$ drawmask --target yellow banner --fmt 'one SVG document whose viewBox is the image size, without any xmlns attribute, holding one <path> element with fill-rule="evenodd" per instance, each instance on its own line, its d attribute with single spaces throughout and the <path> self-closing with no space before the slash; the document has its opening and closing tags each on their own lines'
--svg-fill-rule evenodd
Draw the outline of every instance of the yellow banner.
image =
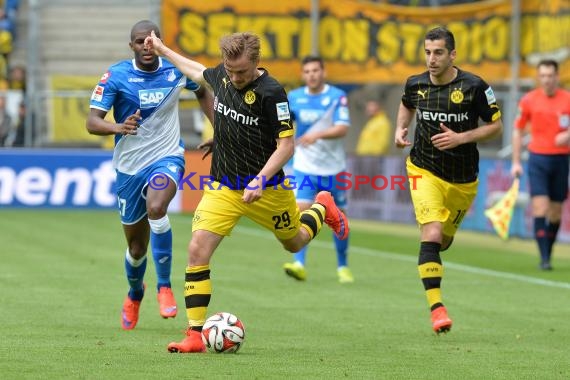
<svg viewBox="0 0 570 380">
<path fill-rule="evenodd" d="M 105 147 L 108 146 L 108 137 L 91 135 L 86 131 L 86 120 L 89 113 L 89 105 L 91 92 L 101 77 L 62 75 L 53 75 L 51 78 L 51 90 L 53 94 L 51 101 L 53 106 L 51 115 L 50 126 L 52 133 L 52 141 L 63 143 L 89 143 L 100 144 Z M 107 118 L 112 121 L 112 113 L 108 112 Z"/>
<path fill-rule="evenodd" d="M 319 54 L 327 60 L 328 79 L 334 82 L 357 83 L 377 82 L 400 83 L 410 75 L 425 70 L 423 46 L 425 32 L 437 25 L 445 25 L 455 34 L 458 57 L 456 63 L 464 69 L 479 73 L 489 82 L 501 82 L 510 78 L 511 2 L 507 0 L 488 0 L 469 4 L 431 8 L 396 6 L 351 0 L 320 0 L 320 23 L 318 33 Z M 261 37 L 262 60 L 261 65 L 282 82 L 297 82 L 300 75 L 299 59 L 311 52 L 311 31 L 310 0 L 267 1 L 205 0 L 164 0 L 162 10 L 163 38 L 170 47 L 208 66 L 216 65 L 220 61 L 219 40 L 221 36 L 238 31 L 252 31 Z M 558 58 L 562 61 L 561 74 L 569 76 L 570 66 L 570 0 L 556 0 L 545 2 L 538 0 L 525 0 L 524 2 L 519 40 L 523 60 L 520 73 L 523 78 L 533 78 L 536 59 L 545 56 Z"/>
</svg>

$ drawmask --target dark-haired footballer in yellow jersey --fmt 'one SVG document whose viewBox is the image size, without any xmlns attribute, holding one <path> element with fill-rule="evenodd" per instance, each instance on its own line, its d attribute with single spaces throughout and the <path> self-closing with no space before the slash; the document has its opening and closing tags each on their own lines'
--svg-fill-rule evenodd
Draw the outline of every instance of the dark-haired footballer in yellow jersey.
<svg viewBox="0 0 570 380">
<path fill-rule="evenodd" d="M 418 265 L 419 272 L 431 311 L 432 328 L 437 333 L 450 331 L 452 323 L 443 304 L 440 287 L 444 269 L 439 252 L 449 248 L 457 231 L 477 192 L 479 154 L 475 143 L 499 135 L 502 130 L 501 114 L 492 89 L 483 79 L 471 73 L 463 71 L 453 65 L 456 54 L 453 34 L 443 27 L 437 27 L 426 34 L 424 46 L 428 71 L 407 79 L 398 114 L 395 141 L 397 147 L 402 148 L 412 145 L 406 164 L 410 182 L 410 189 L 417 222 L 420 226 L 421 238 Z M 407 139 L 408 129 L 415 114 L 416 126 L 413 145 Z"/>
</svg>

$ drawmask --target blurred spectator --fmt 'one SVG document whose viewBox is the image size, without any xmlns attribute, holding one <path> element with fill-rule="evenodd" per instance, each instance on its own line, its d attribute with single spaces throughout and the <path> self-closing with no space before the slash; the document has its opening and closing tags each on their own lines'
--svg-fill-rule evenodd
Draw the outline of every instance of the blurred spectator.
<svg viewBox="0 0 570 380">
<path fill-rule="evenodd" d="M 25 144 L 25 128 L 26 108 L 25 103 L 23 100 L 19 105 L 19 115 L 17 127 L 15 129 L 14 140 L 11 146 L 16 147 L 23 147 Z M 34 136 L 32 132 L 32 142 Z M 33 126 L 33 121 L 32 123 Z M 33 120 L 33 116 L 32 119 Z"/>
<path fill-rule="evenodd" d="M 15 16 L 10 16 L 10 13 L 8 13 L 8 9 L 6 7 L 2 7 L 1 9 L 0 7 L 0 29 L 4 31 L 6 31 L 10 34 L 11 38 L 15 35 L 15 27 L 16 25 L 15 20 Z M 15 15 L 15 11 L 14 14 Z"/>
<path fill-rule="evenodd" d="M 16 19 L 17 9 L 19 5 L 19 0 L 0 0 L 0 88 L 5 89 L 6 87 L 7 69 L 9 65 L 8 56 L 12 52 L 16 29 Z"/>
<path fill-rule="evenodd" d="M 9 71 L 8 77 L 6 80 L 6 85 L 3 89 L 2 94 L 5 98 L 5 113 L 10 116 L 13 129 L 16 130 L 21 120 L 20 108 L 25 96 L 25 68 L 22 66 L 14 66 Z"/>
<path fill-rule="evenodd" d="M 15 134 L 14 127 L 11 120 L 10 115 L 7 114 L 6 109 L 6 97 L 4 94 L 0 94 L 0 146 L 11 146 L 13 141 L 15 138 Z"/>
<path fill-rule="evenodd" d="M 369 119 L 364 126 L 360 134 L 356 149 L 356 154 L 363 156 L 380 156 L 389 153 L 392 139 L 392 126 L 390 121 L 379 102 L 375 100 L 367 100 L 365 107 L 365 111 Z"/>
<path fill-rule="evenodd" d="M 21 90 L 25 92 L 26 82 L 26 71 L 25 67 L 20 65 L 15 65 L 17 66 L 13 66 L 9 69 L 8 76 L 8 88 L 15 90 Z"/>
<path fill-rule="evenodd" d="M 4 8 L 6 12 L 7 16 L 14 20 L 16 19 L 16 13 L 18 9 L 20 4 L 20 0 L 5 0 L 3 2 L 4 4 Z"/>
<path fill-rule="evenodd" d="M 15 20 L 9 17 L 6 11 L 6 4 L 0 8 L 0 53 L 4 58 L 7 62 L 7 57 L 9 53 L 11 53 L 13 45 L 13 40 L 15 29 Z"/>
</svg>

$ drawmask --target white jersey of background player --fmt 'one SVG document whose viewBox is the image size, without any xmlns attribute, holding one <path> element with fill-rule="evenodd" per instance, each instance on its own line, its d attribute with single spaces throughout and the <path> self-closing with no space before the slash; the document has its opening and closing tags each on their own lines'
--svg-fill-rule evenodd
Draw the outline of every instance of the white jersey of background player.
<svg viewBox="0 0 570 380">
<path fill-rule="evenodd" d="M 293 171 L 295 178 L 295 193 L 299 207 L 302 211 L 311 206 L 317 193 L 322 190 L 330 191 L 338 207 L 342 209 L 346 209 L 346 183 L 339 182 L 338 174 L 346 170 L 346 158 L 344 146 L 344 138 L 350 125 L 350 118 L 346 93 L 339 88 L 325 83 L 325 72 L 323 60 L 316 56 L 309 56 L 302 60 L 302 77 L 306 85 L 293 90 L 288 94 L 291 116 L 295 123 L 295 153 L 293 159 Z M 353 282 L 353 277 L 348 267 L 347 260 L 348 239 L 342 240 L 334 237 L 337 254 L 337 270 L 339 281 L 343 283 Z M 294 262 L 284 264 L 285 273 L 298 280 L 306 280 L 305 262 L 307 246 L 294 255 Z"/>
<path fill-rule="evenodd" d="M 295 137 L 298 139 L 307 133 L 324 131 L 336 125 L 350 125 L 350 118 L 346 93 L 339 88 L 325 83 L 322 92 L 316 94 L 310 93 L 308 87 L 304 86 L 291 91 L 288 96 L 291 112 L 295 121 L 296 131 Z M 343 138 L 331 138 L 329 139 L 318 139 L 311 145 L 297 144 L 295 151 L 293 169 L 317 175 L 334 175 L 346 169 L 346 157 Z"/>
</svg>

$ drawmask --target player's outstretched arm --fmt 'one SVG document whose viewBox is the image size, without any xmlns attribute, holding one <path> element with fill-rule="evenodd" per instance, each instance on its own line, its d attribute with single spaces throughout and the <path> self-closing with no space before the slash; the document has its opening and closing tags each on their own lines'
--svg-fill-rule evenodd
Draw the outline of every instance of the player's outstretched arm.
<svg viewBox="0 0 570 380">
<path fill-rule="evenodd" d="M 153 30 L 150 36 L 145 39 L 144 46 L 158 56 L 163 56 L 173 63 L 182 73 L 194 81 L 201 84 L 206 84 L 202 72 L 207 68 L 200 63 L 189 59 L 175 52 L 165 45 L 159 37 L 158 39 Z"/>
</svg>

